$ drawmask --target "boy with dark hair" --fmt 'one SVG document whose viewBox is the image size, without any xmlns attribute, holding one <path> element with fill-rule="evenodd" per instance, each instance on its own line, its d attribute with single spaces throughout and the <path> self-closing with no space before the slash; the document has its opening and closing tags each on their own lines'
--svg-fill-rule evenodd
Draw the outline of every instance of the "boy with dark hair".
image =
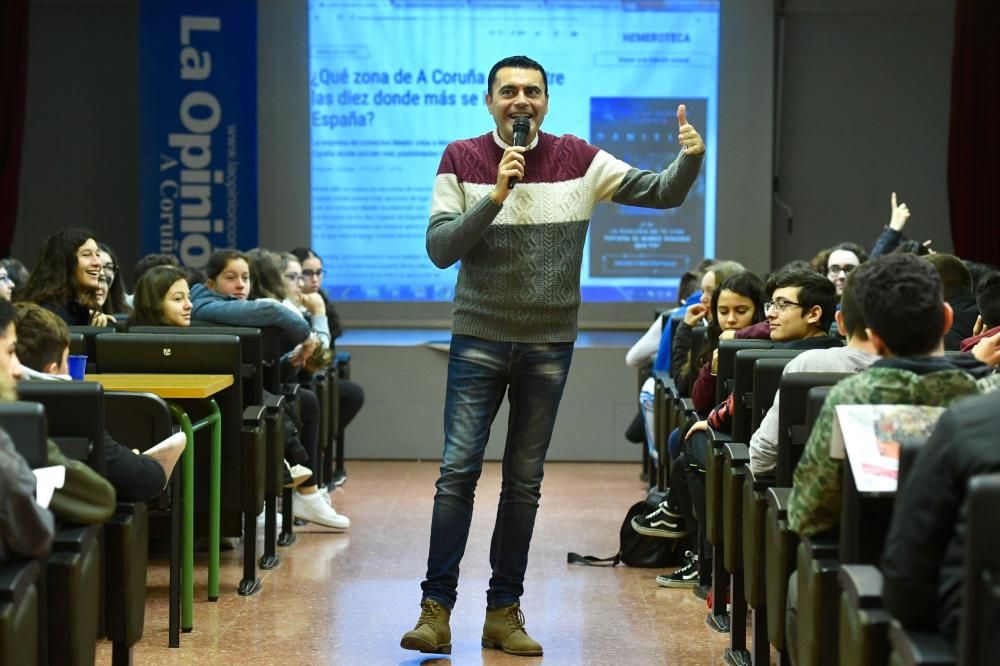
<svg viewBox="0 0 1000 666">
<path fill-rule="evenodd" d="M 782 374 L 809 372 L 832 372 L 857 373 L 872 365 L 878 358 L 874 347 L 867 337 L 864 320 L 856 296 L 856 288 L 853 273 L 848 276 L 841 296 L 840 309 L 836 314 L 836 323 L 841 334 L 846 336 L 847 344 L 843 347 L 808 350 L 789 361 Z M 764 474 L 773 470 L 777 463 L 777 446 L 779 434 L 779 415 L 780 389 L 775 395 L 773 403 L 758 428 L 753 434 L 749 443 L 750 467 L 755 474 Z"/>
<path fill-rule="evenodd" d="M 966 264 L 956 256 L 942 253 L 925 255 L 923 259 L 931 264 L 938 273 L 942 283 L 944 299 L 952 308 L 954 315 L 953 323 L 945 336 L 945 350 L 958 351 L 964 339 L 972 335 L 978 315 L 976 300 L 973 294 L 973 278 Z"/>
<path fill-rule="evenodd" d="M 839 340 L 829 337 L 828 333 L 835 319 L 838 298 L 833 283 L 811 269 L 790 268 L 777 271 L 769 277 L 765 285 L 765 292 L 770 300 L 764 303 L 766 320 L 732 334 L 724 332 L 720 339 L 769 339 L 777 343 L 778 348 L 805 349 L 837 347 L 841 345 Z"/>
<path fill-rule="evenodd" d="M 788 502 L 789 527 L 803 537 L 835 530 L 839 527 L 841 499 L 841 461 L 829 457 L 836 406 L 847 404 L 900 404 L 930 406 L 946 406 L 962 397 L 995 390 L 1000 376 L 988 376 L 990 369 L 971 356 L 944 357 L 944 335 L 951 327 L 953 317 L 951 308 L 944 300 L 941 279 L 929 263 L 913 254 L 892 253 L 869 261 L 855 270 L 854 281 L 869 340 L 882 359 L 863 372 L 839 381 L 829 392 L 793 475 L 793 485 Z M 796 663 L 797 617 L 797 577 L 794 573 L 789 580 L 785 629 L 792 663 Z"/>
<path fill-rule="evenodd" d="M 813 535 L 839 527 L 840 496 L 840 462 L 829 455 L 836 406 L 840 404 L 900 404 L 946 406 L 958 398 L 991 390 L 995 387 L 997 377 L 988 377 L 989 368 L 970 356 L 944 357 L 943 336 L 952 324 L 952 308 L 944 302 L 942 284 L 936 271 L 925 260 L 909 254 L 890 254 L 871 260 L 856 270 L 855 284 L 859 303 L 866 322 L 868 337 L 874 348 L 883 358 L 858 375 L 844 379 L 831 389 L 809 438 L 794 474 L 794 482 L 789 501 L 788 516 L 790 527 L 801 535 Z"/>
<path fill-rule="evenodd" d="M 813 270 L 793 268 L 776 272 L 766 281 L 765 292 L 771 298 L 764 305 L 766 320 L 736 332 L 735 338 L 761 338 L 776 341 L 776 347 L 798 349 L 826 349 L 843 346 L 840 340 L 826 335 L 835 316 L 837 298 L 834 284 Z M 706 431 L 710 429 L 729 431 L 734 406 L 734 397 L 731 393 L 724 402 L 713 409 L 705 420 L 698 421 L 688 430 L 680 453 L 670 468 L 672 494 L 678 504 L 673 507 L 662 505 L 655 512 L 632 520 L 632 528 L 645 535 L 669 538 L 680 538 L 697 529 L 702 552 L 709 553 L 706 537 L 698 518 L 706 513 L 705 470 L 710 445 Z M 700 596 L 709 583 L 711 568 L 707 558 L 701 560 L 692 553 L 686 564 L 671 574 L 658 576 L 656 582 L 663 587 L 693 587 Z M 729 331 L 725 331 L 720 338 L 730 338 Z"/>
<path fill-rule="evenodd" d="M 15 325 L 17 332 L 16 350 L 23 366 L 25 377 L 37 379 L 49 379 L 58 375 L 68 375 L 69 330 L 65 322 L 53 313 L 33 303 L 23 302 L 15 305 L 16 312 Z M 178 447 L 169 452 L 168 456 L 155 458 L 137 453 L 125 447 L 106 435 L 105 446 L 106 477 L 121 499 L 149 502 L 163 491 L 170 473 L 183 448 Z"/>
</svg>

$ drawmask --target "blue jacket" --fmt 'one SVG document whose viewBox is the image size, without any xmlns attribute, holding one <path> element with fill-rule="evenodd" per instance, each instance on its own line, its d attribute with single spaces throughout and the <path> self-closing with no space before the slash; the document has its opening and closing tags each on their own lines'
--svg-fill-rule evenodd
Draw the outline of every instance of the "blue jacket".
<svg viewBox="0 0 1000 666">
<path fill-rule="evenodd" d="M 193 319 L 234 326 L 260 327 L 271 326 L 281 329 L 292 342 L 296 344 L 306 340 L 310 333 L 310 325 L 304 318 L 281 303 L 272 299 L 263 299 L 247 301 L 221 295 L 198 283 L 191 290 L 191 298 L 193 307 L 191 315 Z"/>
</svg>

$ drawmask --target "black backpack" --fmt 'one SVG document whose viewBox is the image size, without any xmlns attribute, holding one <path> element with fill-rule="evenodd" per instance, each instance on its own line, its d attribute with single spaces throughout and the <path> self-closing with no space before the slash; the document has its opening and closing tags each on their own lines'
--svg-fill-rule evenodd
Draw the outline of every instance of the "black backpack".
<svg viewBox="0 0 1000 666">
<path fill-rule="evenodd" d="M 640 534 L 633 529 L 631 523 L 633 517 L 649 514 L 656 510 L 665 495 L 652 490 L 643 501 L 638 502 L 630 507 L 620 528 L 619 539 L 620 546 L 618 553 L 610 557 L 600 558 L 590 555 L 584 556 L 573 552 L 567 553 L 567 562 L 571 564 L 580 564 L 588 566 L 615 566 L 620 562 L 632 567 L 659 568 L 674 566 L 680 563 L 683 558 L 684 549 L 682 545 L 683 540 L 649 536 Z"/>
</svg>

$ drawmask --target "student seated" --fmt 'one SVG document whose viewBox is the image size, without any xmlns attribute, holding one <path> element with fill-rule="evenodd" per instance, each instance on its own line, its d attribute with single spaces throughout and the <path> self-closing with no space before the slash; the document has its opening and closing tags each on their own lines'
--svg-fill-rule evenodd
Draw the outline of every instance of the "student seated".
<svg viewBox="0 0 1000 666">
<path fill-rule="evenodd" d="M 963 397 L 995 389 L 1000 377 L 989 375 L 990 369 L 971 356 L 944 357 L 944 339 L 952 323 L 952 310 L 944 300 L 940 277 L 931 265 L 915 255 L 896 253 L 879 257 L 859 267 L 854 277 L 858 300 L 866 323 L 869 340 L 882 358 L 865 371 L 842 380 L 832 387 L 819 414 L 795 471 L 788 506 L 788 526 L 802 537 L 833 531 L 839 527 L 841 500 L 841 461 L 829 457 L 836 405 L 845 404 L 897 404 L 946 406 Z M 786 635 L 793 645 L 796 633 L 797 578 L 793 575 L 789 583 Z"/>
<path fill-rule="evenodd" d="M 785 366 L 783 374 L 812 372 L 858 373 L 879 359 L 865 331 L 865 325 L 855 294 L 854 278 L 849 274 L 840 297 L 840 308 L 836 313 L 836 323 L 841 335 L 846 336 L 847 346 L 807 350 L 793 359 Z M 775 394 L 773 403 L 749 442 L 750 468 L 755 474 L 768 474 L 776 468 L 778 451 L 780 390 Z"/>
<path fill-rule="evenodd" d="M 321 283 L 324 269 L 322 259 L 309 248 L 296 248 L 289 253 L 298 259 L 301 267 L 300 292 L 303 300 L 315 295 L 323 300 L 331 340 L 326 345 L 332 350 L 334 346 L 334 341 L 344 333 L 334 304 L 330 301 L 322 288 Z M 359 412 L 365 402 L 365 394 L 360 384 L 352 380 L 338 379 L 339 402 L 338 407 L 338 417 L 340 426 L 345 429 Z M 335 469 L 331 485 L 338 486 L 346 482 L 346 472 L 341 469 Z"/>
<path fill-rule="evenodd" d="M 56 444 L 49 439 L 47 453 L 48 465 L 60 465 L 66 468 L 64 485 L 55 491 L 49 505 L 51 512 L 59 519 L 80 524 L 94 524 L 104 522 L 114 513 L 116 505 L 115 490 L 109 482 L 84 463 L 66 458 Z M 22 377 L 22 368 L 17 352 L 18 337 L 14 321 L 16 309 L 7 301 L 0 301 L 0 402 L 17 401 L 16 381 Z"/>
<path fill-rule="evenodd" d="M 312 337 L 308 322 L 299 314 L 272 297 L 249 300 L 252 287 L 250 257 L 235 250 L 218 250 L 212 254 L 206 267 L 206 282 L 191 289 L 194 318 L 228 325 L 256 327 L 275 326 L 282 330 L 289 342 L 297 347 L 282 358 L 282 369 L 296 371 L 304 365 L 318 344 L 318 338 Z M 315 476 L 310 476 L 294 493 L 293 516 L 339 530 L 348 529 L 350 522 L 348 518 L 337 513 L 329 503 L 329 495 L 318 491 Z M 309 460 L 316 461 L 319 433 L 318 423 L 319 405 L 314 392 L 300 389 L 299 398 L 303 425 L 302 438 Z M 283 278 L 279 275 L 270 278 L 268 287 L 283 299 Z M 267 265 L 260 264 L 257 270 L 267 270 Z"/>
<path fill-rule="evenodd" d="M 979 282 L 976 289 L 976 301 L 979 314 L 977 321 L 974 327 L 974 335 L 963 340 L 961 344 L 961 352 L 970 351 L 984 338 L 1000 333 L 1000 272 L 994 271 L 982 277 Z"/>
<path fill-rule="evenodd" d="M 942 415 L 929 439 L 920 452 L 906 481 L 899 489 L 880 567 L 883 574 L 883 599 L 887 610 L 905 626 L 912 629 L 938 631 L 954 646 L 962 607 L 963 555 L 968 541 L 964 508 L 968 481 L 975 475 L 1000 472 L 1000 432 L 997 428 L 996 415 L 1000 409 L 1000 392 L 958 401 Z"/>
<path fill-rule="evenodd" d="M 833 284 L 814 271 L 806 269 L 789 269 L 777 272 L 769 278 L 764 288 L 770 299 L 764 305 L 766 320 L 749 327 L 724 331 L 720 335 L 725 337 L 750 331 L 767 329 L 770 338 L 784 348 L 820 349 L 841 346 L 840 341 L 827 335 L 836 307 L 836 292 Z M 731 429 L 734 400 L 731 394 L 723 402 L 710 412 L 707 419 L 695 423 L 686 434 L 681 453 L 671 468 L 671 487 L 685 520 L 674 530 L 666 529 L 659 536 L 675 536 L 698 527 L 703 551 L 708 552 L 707 542 L 698 518 L 706 513 L 705 471 L 711 444 L 706 433 L 709 429 L 726 432 Z M 668 587 L 697 587 L 700 595 L 710 583 L 711 567 L 709 562 L 699 562 L 693 557 L 689 565 L 667 576 L 657 577 L 658 584 Z"/>
<path fill-rule="evenodd" d="M 708 344 L 704 349 L 692 350 L 692 329 L 702 323 L 710 323 L 713 315 L 711 305 L 713 294 L 717 287 L 733 275 L 746 271 L 740 263 L 729 261 L 723 261 L 712 265 L 702 276 L 701 289 L 701 297 L 699 303 L 688 307 L 683 320 L 678 326 L 673 339 L 671 349 L 670 376 L 681 396 L 690 396 L 693 383 L 701 367 L 710 357 L 713 350 Z"/>
<path fill-rule="evenodd" d="M 17 303 L 15 325 L 17 333 L 16 351 L 24 367 L 26 377 L 42 379 L 48 376 L 68 376 L 69 330 L 65 323 L 51 312 L 33 303 Z M 123 446 L 106 435 L 104 445 L 107 480 L 113 485 L 120 500 L 148 502 L 158 496 L 166 487 L 169 476 L 183 447 L 179 447 L 168 457 L 161 459 L 139 454 Z"/>
<path fill-rule="evenodd" d="M 69 325 L 109 326 L 115 323 L 114 317 L 102 313 L 96 299 L 96 293 L 99 288 L 99 279 L 104 271 L 97 242 L 93 234 L 87 230 L 69 227 L 61 229 L 49 236 L 38 257 L 35 267 L 23 289 L 15 296 L 18 301 L 32 302 L 54 312 Z"/>
<path fill-rule="evenodd" d="M 922 257 L 934 267 L 942 281 L 944 297 L 953 312 L 953 322 L 945 337 L 945 350 L 958 351 L 961 347 L 963 340 L 971 336 L 979 314 L 976 300 L 973 291 L 973 281 L 971 273 L 962 260 L 952 254 L 936 253 Z"/>
<path fill-rule="evenodd" d="M 39 558 L 49 553 L 54 531 L 54 519 L 52 513 L 38 504 L 35 499 L 36 478 L 25 460 L 17 451 L 8 434 L 0 428 L 0 562 L 17 557 Z M 0 364 L 4 355 L 0 352 Z"/>
</svg>

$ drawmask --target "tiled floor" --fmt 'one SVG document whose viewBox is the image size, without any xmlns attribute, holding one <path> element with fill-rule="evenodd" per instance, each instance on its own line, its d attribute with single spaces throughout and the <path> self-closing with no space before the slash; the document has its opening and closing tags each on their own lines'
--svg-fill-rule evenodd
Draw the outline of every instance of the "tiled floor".
<svg viewBox="0 0 1000 666">
<path fill-rule="evenodd" d="M 350 462 L 348 483 L 333 494 L 335 507 L 353 520 L 349 534 L 335 534 L 313 527 L 298 528 L 299 542 L 281 552 L 284 560 L 277 569 L 263 573 L 263 590 L 253 598 L 241 598 L 235 592 L 241 572 L 240 551 L 223 552 L 222 595 L 216 604 L 205 601 L 206 576 L 203 559 L 196 571 L 195 630 L 182 636 L 180 649 L 167 649 L 167 572 L 164 560 L 151 563 L 144 638 L 135 649 L 134 664 L 283 664 L 444 664 L 446 659 L 399 649 L 399 637 L 413 626 L 419 611 L 420 581 L 423 577 L 437 462 Z M 481 479 L 470 539 L 462 569 L 458 603 L 452 616 L 453 646 L 451 664 L 532 664 L 585 665 L 720 664 L 729 637 L 711 632 L 704 624 L 706 606 L 689 591 L 658 588 L 653 579 L 659 570 L 623 568 L 591 568 L 566 565 L 567 551 L 610 556 L 617 548 L 619 524 L 627 508 L 644 494 L 636 464 L 550 463 L 547 467 L 522 603 L 529 632 L 545 646 L 545 658 L 519 658 L 479 647 L 489 569 L 488 552 L 499 487 L 499 465 L 488 464 Z M 110 644 L 98 646 L 98 663 L 110 663 Z"/>
</svg>

